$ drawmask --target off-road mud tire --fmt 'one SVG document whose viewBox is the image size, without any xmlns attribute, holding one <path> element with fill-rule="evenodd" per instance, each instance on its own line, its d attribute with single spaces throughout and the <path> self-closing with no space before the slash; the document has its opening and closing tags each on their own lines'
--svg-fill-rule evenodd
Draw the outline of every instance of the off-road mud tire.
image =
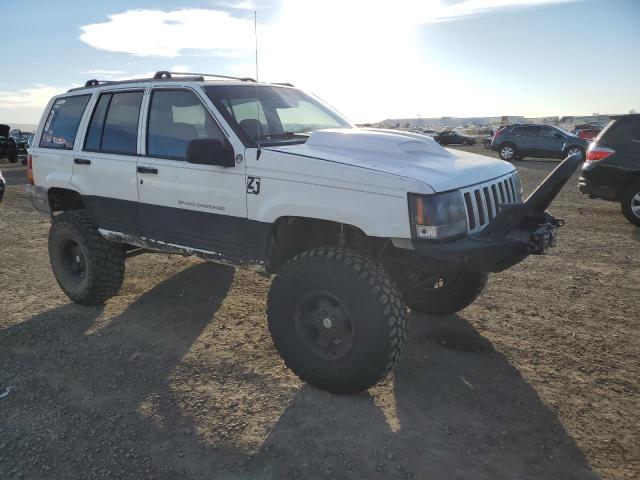
<svg viewBox="0 0 640 480">
<path fill-rule="evenodd" d="M 406 308 L 395 286 L 383 269 L 361 254 L 338 248 L 318 248 L 298 254 L 284 266 L 272 283 L 268 296 L 267 308 L 269 328 L 275 345 L 288 368 L 308 384 L 333 393 L 344 394 L 353 394 L 371 387 L 395 367 L 404 348 L 406 337 Z M 296 325 L 299 314 L 299 306 L 305 297 L 316 292 L 326 292 L 342 302 L 353 326 L 353 338 L 350 349 L 340 358 L 321 358 L 304 345 L 301 332 Z"/>
<path fill-rule="evenodd" d="M 103 303 L 118 292 L 123 282 L 125 267 L 125 252 L 123 246 L 106 240 L 100 235 L 89 213 L 85 210 L 69 210 L 55 216 L 49 234 L 49 255 L 52 269 L 59 286 L 70 299 L 77 303 L 85 305 L 98 305 Z M 71 242 L 82 259 L 83 274 L 71 273 L 68 261 L 68 254 L 66 250 Z"/>
<path fill-rule="evenodd" d="M 488 278 L 488 274 L 484 273 L 468 272 L 461 272 L 459 273 L 453 273 L 443 278 L 443 287 L 439 288 L 434 288 L 430 285 L 426 287 L 415 290 L 406 294 L 404 300 L 412 311 L 431 315 L 447 315 L 455 313 L 465 308 L 475 301 L 485 288 Z"/>
</svg>

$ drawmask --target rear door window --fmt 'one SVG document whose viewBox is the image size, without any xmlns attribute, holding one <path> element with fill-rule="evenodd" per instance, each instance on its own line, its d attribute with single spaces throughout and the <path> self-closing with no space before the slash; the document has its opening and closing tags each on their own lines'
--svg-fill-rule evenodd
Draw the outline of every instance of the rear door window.
<svg viewBox="0 0 640 480">
<path fill-rule="evenodd" d="M 95 107 L 89 127 L 85 143 L 85 150 L 128 155 L 136 155 L 137 149 L 138 125 L 143 92 L 138 90 L 133 92 L 103 93 Z"/>
<path fill-rule="evenodd" d="M 514 133 L 518 135 L 529 136 L 535 137 L 540 136 L 541 131 L 540 127 L 536 126 L 532 126 L 528 125 L 530 126 L 523 126 L 517 127 L 514 129 Z"/>
<path fill-rule="evenodd" d="M 46 148 L 73 149 L 79 124 L 91 95 L 83 95 L 79 96 L 60 98 L 55 101 L 47 117 L 43 130 L 39 146 Z"/>
</svg>

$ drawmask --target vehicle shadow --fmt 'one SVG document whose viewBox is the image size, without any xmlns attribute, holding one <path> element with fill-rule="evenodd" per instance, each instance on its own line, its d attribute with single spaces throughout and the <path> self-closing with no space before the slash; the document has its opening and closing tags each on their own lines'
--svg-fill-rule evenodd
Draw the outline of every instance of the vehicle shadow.
<svg viewBox="0 0 640 480">
<path fill-rule="evenodd" d="M 257 392 L 271 401 L 270 430 L 255 450 L 240 445 L 204 417 L 228 415 L 229 424 L 258 421 L 259 409 L 220 409 L 189 391 L 173 391 L 171 378 L 213 317 L 232 284 L 234 273 L 232 268 L 204 263 L 182 271 L 142 295 L 123 312 L 98 330 L 92 330 L 104 309 L 65 305 L 0 332 L 0 384 L 17 386 L 0 404 L 0 478 L 151 478 L 162 479 L 327 478 L 446 478 L 457 479 L 598 478 L 562 425 L 508 360 L 461 317 L 411 317 L 406 354 L 391 379 L 367 392 L 352 396 L 336 396 L 305 386 L 296 391 L 274 384 L 272 377 L 236 364 L 227 366 L 224 359 L 216 359 L 216 368 L 225 369 L 251 402 Z M 206 382 L 207 371 L 192 362 L 186 374 Z"/>
<path fill-rule="evenodd" d="M 508 479 L 576 479 L 599 478 L 557 418 L 509 361 L 500 353 L 465 320 L 457 315 L 439 318 L 413 315 L 410 324 L 407 350 L 396 371 L 392 383 L 352 397 L 331 396 L 309 387 L 303 388 L 274 427 L 263 447 L 281 454 L 294 461 L 299 456 L 308 459 L 290 466 L 276 465 L 270 468 L 274 478 L 302 475 L 306 477 L 333 472 L 337 478 L 375 478 L 383 474 L 384 478 Z M 311 451 L 314 459 L 308 460 Z"/>
<path fill-rule="evenodd" d="M 183 478 L 191 457 L 198 456 L 205 446 L 193 432 L 195 428 L 192 418 L 184 415 L 170 386 L 170 375 L 208 324 L 224 299 L 233 281 L 234 271 L 231 267 L 202 263 L 182 271 L 143 294 L 124 311 L 102 328 L 92 332 L 87 331 L 102 314 L 103 309 L 68 304 L 46 312 L 0 332 L 0 384 L 15 386 L 10 395 L 4 398 L 0 410 L 0 478 Z M 31 454 L 28 466 L 13 461 Z M 224 461 L 224 451 L 218 450 L 212 460 Z"/>
</svg>

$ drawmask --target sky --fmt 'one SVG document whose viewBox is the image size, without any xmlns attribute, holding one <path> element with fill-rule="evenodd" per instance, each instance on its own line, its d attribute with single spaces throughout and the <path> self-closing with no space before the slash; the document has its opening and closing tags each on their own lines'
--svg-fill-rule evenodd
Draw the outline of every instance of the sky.
<svg viewBox="0 0 640 480">
<path fill-rule="evenodd" d="M 640 111 L 640 0 L 222 0 L 112 0 L 108 2 L 21 0 L 0 0 L 1 11 L 19 10 L 20 15 L 4 15 L 0 35 L 0 123 L 37 123 L 50 97 L 93 78 L 108 80 L 147 76 L 158 70 L 185 71 L 256 77 L 254 15 L 257 11 L 258 75 L 261 81 L 288 82 L 315 94 L 355 122 L 373 122 L 387 118 L 524 115 L 528 117 Z"/>
</svg>

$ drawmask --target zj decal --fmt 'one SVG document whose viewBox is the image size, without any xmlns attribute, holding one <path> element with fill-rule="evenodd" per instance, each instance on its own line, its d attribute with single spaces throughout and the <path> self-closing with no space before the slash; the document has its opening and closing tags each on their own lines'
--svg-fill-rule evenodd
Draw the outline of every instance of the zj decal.
<svg viewBox="0 0 640 480">
<path fill-rule="evenodd" d="M 247 193 L 256 195 L 260 193 L 260 177 L 256 177 L 250 176 L 248 177 L 247 188 Z"/>
</svg>

